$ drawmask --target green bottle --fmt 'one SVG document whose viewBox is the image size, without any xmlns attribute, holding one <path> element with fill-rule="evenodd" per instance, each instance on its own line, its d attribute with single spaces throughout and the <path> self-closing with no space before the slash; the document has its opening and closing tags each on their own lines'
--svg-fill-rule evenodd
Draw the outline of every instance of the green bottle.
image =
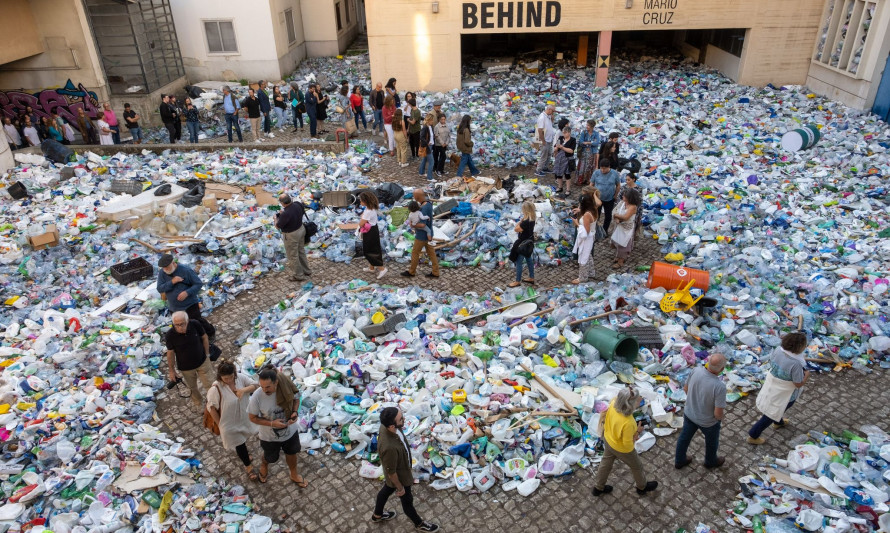
<svg viewBox="0 0 890 533">
<path fill-rule="evenodd" d="M 752 520 L 752 528 L 754 533 L 764 533 L 763 525 L 761 519 L 759 515 L 755 515 Z"/>
<path fill-rule="evenodd" d="M 161 506 L 161 497 L 157 491 L 153 490 L 149 490 L 143 493 L 142 500 L 149 504 L 152 508 L 157 509 Z"/>
</svg>

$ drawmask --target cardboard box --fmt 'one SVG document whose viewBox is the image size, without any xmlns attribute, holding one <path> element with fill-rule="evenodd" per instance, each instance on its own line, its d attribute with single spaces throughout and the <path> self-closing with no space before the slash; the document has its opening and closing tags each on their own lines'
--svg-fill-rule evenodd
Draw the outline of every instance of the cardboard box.
<svg viewBox="0 0 890 533">
<path fill-rule="evenodd" d="M 32 236 L 28 236 L 28 241 L 34 250 L 41 250 L 50 247 L 54 247 L 58 245 L 60 241 L 60 236 L 55 224 L 51 224 L 44 226 L 44 232 L 38 235 Z"/>
<path fill-rule="evenodd" d="M 216 196 L 213 194 L 205 194 L 202 201 L 203 205 L 212 211 L 218 211 L 218 206 Z"/>
</svg>

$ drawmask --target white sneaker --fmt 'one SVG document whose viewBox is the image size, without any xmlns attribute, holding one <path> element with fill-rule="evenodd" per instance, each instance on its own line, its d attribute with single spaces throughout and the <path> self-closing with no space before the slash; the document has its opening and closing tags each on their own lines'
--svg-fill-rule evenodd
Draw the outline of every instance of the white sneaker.
<svg viewBox="0 0 890 533">
<path fill-rule="evenodd" d="M 274 138 L 275 136 L 274 134 L 270 132 L 268 135 L 269 138 Z"/>
<path fill-rule="evenodd" d="M 263 140 L 258 138 L 255 142 L 258 143 L 262 143 L 263 141 Z"/>
<path fill-rule="evenodd" d="M 381 271 L 377 273 L 377 279 L 381 279 L 382 278 L 387 274 L 388 270 L 389 269 L 385 268 Z"/>
</svg>

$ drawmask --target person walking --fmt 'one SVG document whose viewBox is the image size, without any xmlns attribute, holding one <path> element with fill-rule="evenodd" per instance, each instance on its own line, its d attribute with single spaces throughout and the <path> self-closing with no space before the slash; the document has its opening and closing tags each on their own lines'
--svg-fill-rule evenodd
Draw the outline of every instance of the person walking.
<svg viewBox="0 0 890 533">
<path fill-rule="evenodd" d="M 571 130 L 569 126 L 563 128 L 561 137 L 556 142 L 554 149 L 554 166 L 553 170 L 556 180 L 558 195 L 561 191 L 562 196 L 565 197 L 569 195 L 572 180 L 571 175 L 575 166 L 575 162 L 574 153 L 577 147 L 577 140 L 571 136 Z"/>
<path fill-rule="evenodd" d="M 287 105 L 285 101 L 285 97 L 276 85 L 273 89 L 272 100 L 274 112 L 276 116 L 277 124 L 279 130 L 283 130 L 285 126 Z"/>
<path fill-rule="evenodd" d="M 628 386 L 620 391 L 607 410 L 600 415 L 603 419 L 600 423 L 602 430 L 605 451 L 597 472 L 592 494 L 598 497 L 612 492 L 613 487 L 606 484 L 616 458 L 630 468 L 635 484 L 637 493 L 641 496 L 658 488 L 658 481 L 646 481 L 641 460 L 634 447 L 637 439 L 642 432 L 642 422 L 636 422 L 633 416 L 634 410 L 640 405 L 642 398 L 633 387 Z"/>
<path fill-rule="evenodd" d="M 111 132 L 113 144 L 120 144 L 120 128 L 118 120 L 115 113 L 112 109 L 110 103 L 106 102 L 103 106 L 105 120 Z"/>
<path fill-rule="evenodd" d="M 303 220 L 305 213 L 305 208 L 301 202 L 294 202 L 288 194 L 284 193 L 279 196 L 279 203 L 283 209 L 275 215 L 275 227 L 281 231 L 286 255 L 288 261 L 289 281 L 303 282 L 312 274 L 305 251 L 305 236 L 306 232 Z"/>
<path fill-rule="evenodd" d="M 444 168 L 448 145 L 450 144 L 451 132 L 450 128 L 447 124 L 446 116 L 443 112 L 441 115 L 437 115 L 437 122 L 434 128 L 434 137 L 435 141 L 433 148 L 435 167 L 435 172 L 439 178 L 444 177 Z"/>
<path fill-rule="evenodd" d="M 472 155 L 474 143 L 471 138 L 471 119 L 470 115 L 464 115 L 458 127 L 456 145 L 457 143 L 457 149 L 461 152 L 461 156 L 456 175 L 458 177 L 462 177 L 464 168 L 468 166 L 471 175 L 475 177 L 481 173 L 475 166 L 472 159 Z"/>
<path fill-rule="evenodd" d="M 578 138 L 578 148 L 577 152 L 578 156 L 577 183 L 582 186 L 590 183 L 592 173 L 598 169 L 598 148 L 600 144 L 600 137 L 599 132 L 595 131 L 596 123 L 595 119 L 588 119 L 586 123 L 586 127 L 581 133 Z"/>
<path fill-rule="evenodd" d="M 98 112 L 97 128 L 99 133 L 100 145 L 112 145 L 114 144 L 112 135 L 112 131 L 109 125 L 105 119 L 105 115 L 103 111 Z"/>
<path fill-rule="evenodd" d="M 420 134 L 422 129 L 425 124 L 420 111 L 416 106 L 416 100 L 413 93 L 406 93 L 405 117 L 408 129 L 408 135 L 412 158 L 418 157 L 421 144 Z"/>
<path fill-rule="evenodd" d="M 359 200 L 361 205 L 364 209 L 361 216 L 358 232 L 361 237 L 364 256 L 369 264 L 368 272 L 377 272 L 377 279 L 383 278 L 388 271 L 383 262 L 383 255 L 378 224 L 378 218 L 379 202 L 377 196 L 373 193 L 369 191 L 363 191 L 359 196 Z"/>
<path fill-rule="evenodd" d="M 262 142 L 260 135 L 260 120 L 262 116 L 260 102 L 255 93 L 254 89 L 248 89 L 248 95 L 241 103 L 241 107 L 245 109 L 247 112 L 255 142 Z"/>
<path fill-rule="evenodd" d="M 393 96 L 386 96 L 382 110 L 382 118 L 389 151 L 391 156 L 395 155 L 395 146 L 396 148 L 394 133 L 394 117 L 397 110 Z M 407 131 L 405 131 L 406 138 L 407 140 Z"/>
<path fill-rule="evenodd" d="M 139 125 L 139 121 L 141 118 L 131 107 L 129 103 L 125 103 L 123 116 L 125 124 L 128 129 L 135 144 L 141 144 L 142 140 L 142 133 Z"/>
<path fill-rule="evenodd" d="M 400 167 L 403 168 L 408 166 L 407 160 L 409 151 L 409 144 L 407 135 L 404 124 L 402 110 L 396 109 L 392 118 L 392 122 L 391 126 L 396 148 L 397 161 Z"/>
<path fill-rule="evenodd" d="M 392 97 L 394 101 L 394 105 L 397 109 L 401 107 L 401 101 L 397 91 L 396 86 L 397 81 L 396 78 L 390 78 L 385 86 L 386 96 Z"/>
<path fill-rule="evenodd" d="M 356 129 L 358 131 L 359 123 L 359 118 L 361 118 L 362 126 L 363 129 L 366 133 L 368 129 L 366 118 L 364 112 L 364 101 L 361 93 L 362 89 L 360 86 L 355 86 L 350 97 L 350 102 L 353 112 Z"/>
<path fill-rule="evenodd" d="M 592 258 L 594 249 L 596 227 L 598 214 L 595 202 L 597 197 L 596 195 L 581 194 L 580 198 L 578 215 L 577 219 L 573 218 L 573 223 L 576 227 L 576 238 L 572 254 L 577 254 L 579 266 L 579 277 L 571 282 L 574 284 L 586 283 L 591 278 L 595 277 L 595 271 L 594 262 Z"/>
<path fill-rule="evenodd" d="M 314 84 L 310 84 L 308 90 L 306 97 L 306 111 L 309 118 L 310 132 L 310 137 L 316 137 L 318 133 L 318 121 L 317 117 L 318 107 L 318 95 Z"/>
<path fill-rule="evenodd" d="M 536 133 L 535 142 L 540 144 L 539 148 L 539 152 L 535 175 L 539 177 L 544 177 L 551 171 L 550 167 L 550 160 L 555 134 L 552 116 L 555 110 L 554 106 L 548 105 L 539 116 L 536 123 Z"/>
<path fill-rule="evenodd" d="M 635 233 L 639 231 L 638 221 L 641 207 L 641 195 L 637 189 L 629 189 L 625 194 L 623 199 L 619 201 L 613 216 L 616 221 L 616 227 L 612 234 L 611 239 L 616 251 L 615 261 L 612 266 L 613 269 L 622 268 L 633 249 Z"/>
<path fill-rule="evenodd" d="M 418 150 L 418 155 L 422 158 L 418 170 L 419 175 L 423 176 L 425 173 L 427 179 L 431 181 L 435 179 L 433 175 L 435 164 L 433 152 L 433 148 L 435 141 L 434 128 L 434 118 L 428 115 L 424 121 L 422 130 L 419 134 L 420 142 L 420 146 Z M 419 111 L 416 110 L 419 117 Z"/>
<path fill-rule="evenodd" d="M 211 340 L 215 337 L 216 328 L 202 316 L 200 300 L 198 296 L 203 285 L 202 281 L 194 270 L 188 266 L 179 264 L 171 254 L 163 254 L 158 262 L 159 271 L 155 288 L 166 302 L 168 309 L 173 312 L 180 311 L 185 311 L 190 319 L 199 321 Z"/>
<path fill-rule="evenodd" d="M 85 144 L 99 144 L 98 134 L 95 125 L 92 121 L 86 114 L 83 108 L 78 108 L 78 126 L 82 139 Z M 162 109 L 164 105 L 162 102 Z M 161 116 L 164 116 L 162 112 Z"/>
<path fill-rule="evenodd" d="M 185 108 L 184 113 L 186 120 L 186 125 L 189 133 L 190 143 L 198 143 L 199 127 L 199 113 L 197 108 L 193 104 L 191 98 L 187 97 L 184 102 Z"/>
<path fill-rule="evenodd" d="M 798 400 L 803 387 L 809 379 L 810 372 L 805 369 L 806 363 L 803 354 L 807 346 L 807 335 L 797 330 L 782 336 L 780 347 L 776 347 L 769 359 L 770 369 L 765 382 L 758 394 L 755 407 L 764 415 L 749 429 L 747 443 L 755 445 L 763 444 L 765 440 L 760 434 L 772 424 L 779 429 L 789 424 L 789 420 L 783 416 Z"/>
<path fill-rule="evenodd" d="M 297 454 L 301 449 L 297 421 L 300 396 L 295 385 L 288 377 L 267 364 L 258 374 L 259 389 L 252 393 L 247 409 L 249 420 L 259 427 L 259 437 L 263 455 L 259 473 L 259 481 L 265 484 L 267 480 L 269 465 L 277 462 L 282 451 L 284 453 L 291 480 L 300 488 L 307 488 L 308 484 L 299 472 L 297 462 Z"/>
<path fill-rule="evenodd" d="M 190 392 L 190 397 L 195 408 L 201 409 L 203 396 L 198 388 L 197 383 L 199 379 L 204 388 L 208 391 L 212 383 L 212 364 L 210 360 L 210 342 L 206 332 L 198 320 L 190 320 L 185 311 L 175 311 L 172 316 L 172 326 L 165 335 L 166 355 L 168 366 L 168 376 L 171 382 L 177 382 L 176 370 L 180 372 Z"/>
<path fill-rule="evenodd" d="M 609 158 L 600 157 L 599 163 L 600 171 L 593 174 L 593 183 L 600 192 L 600 198 L 602 202 L 603 224 L 604 231 L 608 233 L 612 218 L 612 214 L 615 204 L 615 199 L 620 190 L 621 180 L 619 173 L 611 168 L 611 163 Z"/>
<path fill-rule="evenodd" d="M 433 209 L 432 205 L 428 200 L 424 191 L 416 188 L 413 193 L 413 199 L 419 203 L 421 207 L 421 214 L 427 218 L 414 227 L 415 238 L 412 249 L 409 269 L 400 274 L 405 277 L 414 277 L 420 259 L 421 253 L 425 250 L 431 265 L 431 273 L 426 275 L 429 278 L 438 278 L 440 274 L 439 264 L 435 249 L 430 242 L 433 234 Z"/>
<path fill-rule="evenodd" d="M 162 94 L 162 102 L 159 107 L 159 112 L 162 122 L 168 133 L 168 143 L 173 144 L 176 139 L 176 135 L 174 123 L 174 112 L 170 102 L 170 95 Z"/>
<path fill-rule="evenodd" d="M 710 469 L 718 468 L 724 464 L 726 458 L 718 457 L 719 437 L 722 420 L 724 419 L 726 403 L 726 384 L 718 378 L 725 366 L 726 360 L 722 354 L 716 353 L 709 356 L 707 365 L 696 368 L 689 377 L 684 387 L 687 394 L 685 405 L 683 427 L 677 441 L 675 456 L 675 468 L 682 469 L 694 461 L 686 455 L 689 445 L 696 432 L 700 430 L 705 437 L 705 468 Z"/>
<path fill-rule="evenodd" d="M 305 96 L 296 82 L 291 82 L 291 89 L 290 96 L 291 100 L 290 104 L 292 108 L 294 132 L 298 131 L 297 125 L 299 122 L 299 129 L 302 130 L 304 126 L 303 115 L 306 111 Z"/>
<path fill-rule="evenodd" d="M 270 114 L 272 108 L 268 93 L 266 93 L 267 82 L 264 80 L 259 81 L 259 88 L 256 92 L 257 99 L 258 99 L 263 120 L 262 126 L 264 135 L 267 137 L 271 137 L 271 118 Z"/>
<path fill-rule="evenodd" d="M 414 506 L 411 489 L 414 482 L 411 453 L 406 436 L 403 431 L 404 417 L 399 407 L 386 407 L 380 411 L 380 427 L 377 439 L 377 447 L 381 465 L 385 476 L 384 485 L 377 495 L 371 521 L 376 523 L 391 520 L 396 516 L 396 512 L 385 510 L 386 504 L 393 492 L 399 497 L 405 514 L 412 522 L 417 530 L 428 532 L 439 531 L 439 525 L 422 520 Z"/>
<path fill-rule="evenodd" d="M 218 426 L 223 448 L 228 451 L 234 451 L 241 461 L 250 480 L 255 481 L 259 478 L 254 470 L 246 443 L 248 438 L 257 434 L 257 426 L 251 422 L 247 411 L 251 396 L 259 387 L 256 382 L 245 374 L 236 371 L 235 365 L 227 360 L 218 365 L 215 381 L 208 390 L 206 398 L 206 408 Z"/>
<path fill-rule="evenodd" d="M 223 102 L 225 115 L 226 131 L 229 143 L 233 143 L 233 128 L 237 133 L 238 141 L 243 142 L 242 134 L 239 122 L 239 118 L 241 106 L 239 101 L 235 97 L 228 85 L 222 87 L 223 93 Z"/>
<path fill-rule="evenodd" d="M 372 130 L 376 133 L 383 135 L 384 131 L 383 126 L 382 109 L 386 93 L 383 88 L 383 84 L 380 81 L 371 92 L 369 96 L 369 104 L 373 112 Z"/>
<path fill-rule="evenodd" d="M 512 247 L 510 252 L 509 259 L 515 263 L 515 281 L 507 285 L 510 287 L 517 287 L 524 281 L 533 285 L 535 284 L 534 272 L 534 230 L 536 218 L 536 210 L 534 205 L 530 200 L 526 200 L 521 207 L 522 216 L 515 226 L 513 231 L 517 233 L 517 238 Z M 523 280 L 522 278 L 523 266 L 523 261 L 528 265 L 529 277 Z"/>
</svg>

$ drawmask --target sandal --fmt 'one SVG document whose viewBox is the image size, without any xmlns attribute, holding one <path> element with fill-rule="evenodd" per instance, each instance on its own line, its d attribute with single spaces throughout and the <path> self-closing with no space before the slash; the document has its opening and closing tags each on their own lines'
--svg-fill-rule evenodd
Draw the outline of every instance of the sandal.
<svg viewBox="0 0 890 533">
<path fill-rule="evenodd" d="M 251 469 L 252 470 L 247 470 L 247 474 L 249 479 L 251 482 L 255 482 L 259 480 L 259 476 L 258 475 L 255 471 Z"/>
<path fill-rule="evenodd" d="M 621 267 L 621 266 L 617 261 L 612 263 L 612 269 L 617 269 Z"/>
<path fill-rule="evenodd" d="M 298 481 L 291 477 L 291 481 L 295 483 L 300 488 L 304 488 L 308 487 L 308 482 L 306 482 L 302 475 L 298 475 L 299 481 Z"/>
<path fill-rule="evenodd" d="M 515 281 L 508 284 L 508 287 L 513 288 L 520 286 L 520 282 Z"/>
<path fill-rule="evenodd" d="M 264 474 L 262 473 L 262 469 L 260 469 L 260 471 L 258 475 L 258 479 L 260 483 L 265 484 L 267 481 L 268 471 Z"/>
</svg>

